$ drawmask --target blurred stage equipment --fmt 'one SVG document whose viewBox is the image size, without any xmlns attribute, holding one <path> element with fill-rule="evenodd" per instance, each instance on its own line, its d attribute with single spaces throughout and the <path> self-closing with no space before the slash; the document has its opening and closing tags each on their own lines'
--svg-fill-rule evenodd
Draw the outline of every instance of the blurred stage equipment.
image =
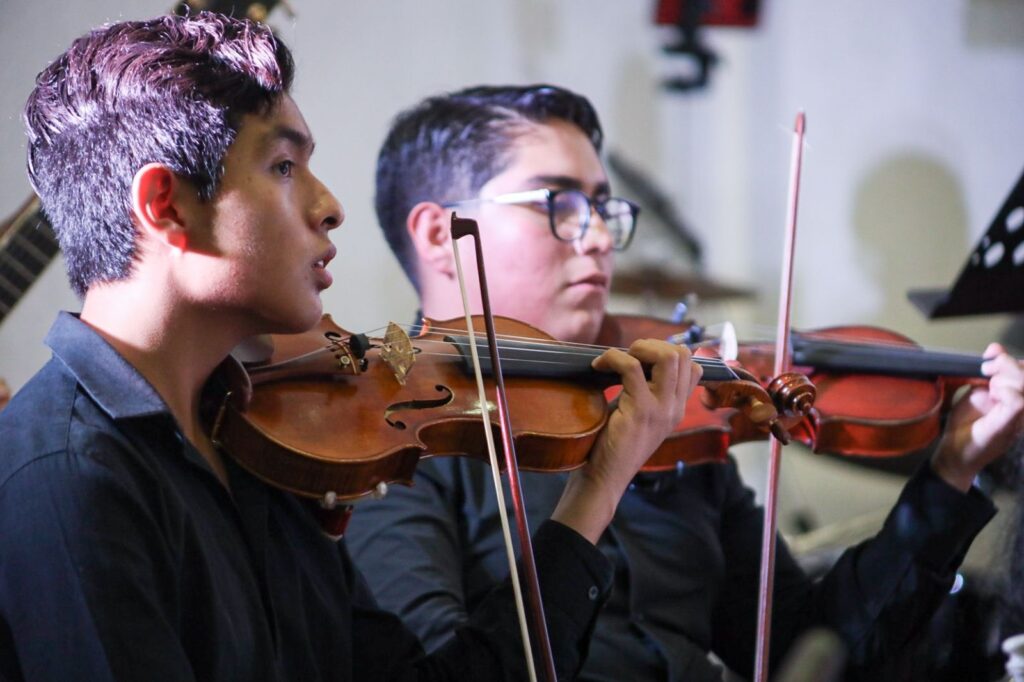
<svg viewBox="0 0 1024 682">
<path fill-rule="evenodd" d="M 678 31 L 678 39 L 663 48 L 666 52 L 683 56 L 692 62 L 692 74 L 668 79 L 664 84 L 667 89 L 677 91 L 687 91 L 705 87 L 709 82 L 710 69 L 717 63 L 717 55 L 702 42 L 699 30 L 700 26 L 743 27 L 754 27 L 757 22 L 760 0 L 659 0 L 656 9 L 655 22 L 660 25 L 674 26 Z"/>
<path fill-rule="evenodd" d="M 749 298 L 755 294 L 752 290 L 719 283 L 702 276 L 670 273 L 653 266 L 644 266 L 637 269 L 617 270 L 613 276 L 611 289 L 613 293 L 628 295 L 647 295 L 670 300 L 682 299 L 691 294 L 696 296 L 698 300 L 706 300 L 730 298 Z"/>
<path fill-rule="evenodd" d="M 617 270 L 612 282 L 612 291 L 617 294 L 648 296 L 676 300 L 692 295 L 698 299 L 705 300 L 754 296 L 754 291 L 712 281 L 701 274 L 703 250 L 699 239 L 676 210 L 672 201 L 651 177 L 616 152 L 610 151 L 608 155 L 608 165 L 646 212 L 651 214 L 668 227 L 671 234 L 683 249 L 696 269 L 696 274 L 681 274 L 666 271 L 655 265 L 645 265 L 628 269 Z"/>
<path fill-rule="evenodd" d="M 655 181 L 639 168 L 614 151 L 609 151 L 607 160 L 609 167 L 625 185 L 644 211 L 652 214 L 671 229 L 672 235 L 677 238 L 692 260 L 699 268 L 702 264 L 702 246 L 694 233 L 676 211 L 671 201 L 663 190 L 658 187 Z"/>
<path fill-rule="evenodd" d="M 1018 313 L 1024 311 L 1024 174 L 1022 174 L 985 234 L 974 248 L 953 287 L 948 290 L 921 289 L 908 291 L 908 297 L 928 318 L 936 318 L 995 313 Z"/>
</svg>

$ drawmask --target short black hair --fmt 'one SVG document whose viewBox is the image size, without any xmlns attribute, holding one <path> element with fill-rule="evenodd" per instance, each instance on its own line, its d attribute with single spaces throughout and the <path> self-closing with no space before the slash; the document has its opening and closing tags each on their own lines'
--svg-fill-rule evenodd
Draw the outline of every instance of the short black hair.
<svg viewBox="0 0 1024 682">
<path fill-rule="evenodd" d="M 440 203 L 474 197 L 489 180 L 503 171 L 511 161 L 509 151 L 513 142 L 525 129 L 527 124 L 561 120 L 577 126 L 600 154 L 604 135 L 596 111 L 587 99 L 566 89 L 546 84 L 523 86 L 479 86 L 428 98 L 396 116 L 379 153 L 377 164 L 375 206 L 378 220 L 387 241 L 413 285 L 420 289 L 412 244 L 405 227 L 408 214 L 416 204 L 426 200 Z"/>
</svg>

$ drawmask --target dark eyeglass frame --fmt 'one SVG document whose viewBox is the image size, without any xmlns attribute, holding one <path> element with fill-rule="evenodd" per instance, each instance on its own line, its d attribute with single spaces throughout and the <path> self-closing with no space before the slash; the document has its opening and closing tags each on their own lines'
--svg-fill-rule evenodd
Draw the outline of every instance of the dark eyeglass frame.
<svg viewBox="0 0 1024 682">
<path fill-rule="evenodd" d="M 630 244 L 635 233 L 640 207 L 633 202 L 619 197 L 610 197 L 595 200 L 579 189 L 539 189 L 508 193 L 488 198 L 476 198 L 443 203 L 443 208 L 455 208 L 459 206 L 481 203 L 492 203 L 510 205 L 543 204 L 547 211 L 549 227 L 553 236 L 560 241 L 570 243 L 583 239 L 590 225 L 590 217 L 595 210 L 606 223 L 612 218 L 621 219 L 621 214 L 612 215 L 608 209 L 609 202 L 625 208 L 629 215 L 628 232 L 624 238 L 619 236 L 613 231 L 609 231 L 613 239 L 613 251 L 624 251 Z M 560 236 L 556 216 L 556 203 L 558 196 L 573 195 L 580 197 L 585 203 L 587 210 L 579 213 L 578 233 L 571 237 Z"/>
</svg>

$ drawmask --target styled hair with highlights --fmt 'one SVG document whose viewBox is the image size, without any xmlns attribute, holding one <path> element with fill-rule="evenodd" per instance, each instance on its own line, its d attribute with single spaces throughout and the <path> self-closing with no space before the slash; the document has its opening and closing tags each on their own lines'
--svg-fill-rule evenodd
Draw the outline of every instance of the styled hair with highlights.
<svg viewBox="0 0 1024 682">
<path fill-rule="evenodd" d="M 95 283 L 120 280 L 130 276 L 136 252 L 136 230 L 131 215 L 131 186 L 135 173 L 147 163 L 162 163 L 191 184 L 203 202 L 214 197 L 223 173 L 223 158 L 237 134 L 243 115 L 265 113 L 289 90 L 295 67 L 289 50 L 265 25 L 205 12 L 189 16 L 169 15 L 146 21 L 123 22 L 99 28 L 73 42 L 70 48 L 39 74 L 23 113 L 28 137 L 27 163 L 29 178 L 58 237 L 73 290 L 81 297 Z"/>
<path fill-rule="evenodd" d="M 562 120 L 578 126 L 599 153 L 604 136 L 596 113 L 587 99 L 563 88 L 542 84 L 527 86 L 494 86 L 476 87 L 429 98 L 396 116 L 379 154 L 377 163 L 375 204 L 378 220 L 388 243 L 413 285 L 420 289 L 414 250 L 406 228 L 407 215 L 416 204 L 425 201 L 441 203 L 475 197 L 483 185 L 506 169 L 513 159 L 513 142 L 533 124 Z"/>
</svg>

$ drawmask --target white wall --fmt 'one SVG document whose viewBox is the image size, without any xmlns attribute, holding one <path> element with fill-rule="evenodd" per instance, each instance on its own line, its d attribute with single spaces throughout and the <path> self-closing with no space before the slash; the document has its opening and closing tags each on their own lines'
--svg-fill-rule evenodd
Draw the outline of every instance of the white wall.
<svg viewBox="0 0 1024 682">
<path fill-rule="evenodd" d="M 724 314 L 749 323 L 774 320 L 792 119 L 799 108 L 807 111 L 809 130 L 797 252 L 794 324 L 805 327 L 844 323 L 874 323 L 895 327 L 925 342 L 978 351 L 1007 324 L 1001 316 L 928 324 L 904 301 L 907 287 L 949 284 L 1024 166 L 1024 4 L 1010 0 L 820 2 L 815 0 L 765 0 L 760 27 L 753 30 L 713 30 L 706 37 L 722 58 L 708 90 L 691 95 L 661 91 L 657 80 L 676 66 L 658 48 L 665 35 L 651 24 L 654 3 L 616 0 L 348 0 L 292 0 L 297 18 L 276 11 L 273 22 L 296 52 L 298 71 L 295 95 L 319 141 L 315 168 L 346 206 L 347 225 L 334 235 L 341 254 L 332 266 L 337 284 L 325 294 L 325 308 L 351 330 L 374 328 L 391 318 L 406 322 L 414 308 L 413 295 L 379 236 L 372 210 L 372 177 L 376 149 L 393 114 L 427 94 L 482 82 L 552 81 L 588 93 L 603 116 L 609 144 L 659 179 L 704 239 L 710 274 L 759 289 L 758 303 L 700 307 L 701 322 L 718 322 Z M 75 4 L 59 0 L 0 0 L 0 214 L 14 209 L 28 192 L 19 112 L 36 73 L 74 37 L 102 21 L 149 16 L 164 10 L 167 0 L 97 0 Z M 52 266 L 0 329 L 0 374 L 18 388 L 49 355 L 40 342 L 57 308 L 76 308 L 59 268 Z M 632 258 L 681 259 L 648 223 Z"/>
</svg>

